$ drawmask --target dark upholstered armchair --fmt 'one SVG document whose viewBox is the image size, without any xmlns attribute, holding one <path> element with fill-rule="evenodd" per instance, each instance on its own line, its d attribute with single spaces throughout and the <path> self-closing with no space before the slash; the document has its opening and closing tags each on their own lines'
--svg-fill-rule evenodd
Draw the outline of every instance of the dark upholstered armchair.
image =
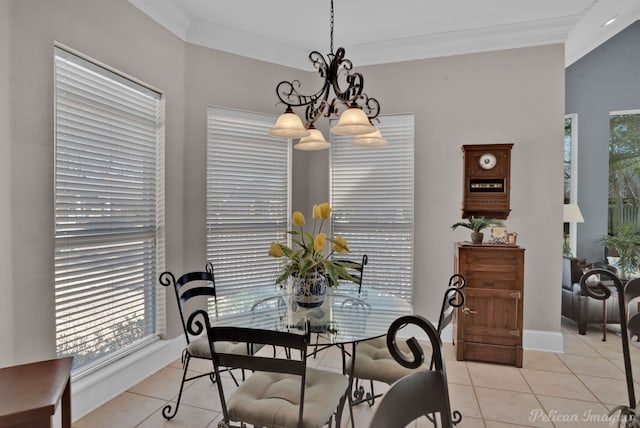
<svg viewBox="0 0 640 428">
<path fill-rule="evenodd" d="M 596 300 L 583 294 L 580 285 L 580 279 L 583 273 L 581 264 L 577 258 L 563 257 L 562 278 L 562 315 L 567 317 L 577 322 L 579 334 L 585 335 L 588 323 L 595 323 L 602 324 L 603 319 L 603 301 Z M 604 302 L 607 305 L 606 312 L 607 323 L 620 324 L 617 294 L 612 296 Z"/>
</svg>

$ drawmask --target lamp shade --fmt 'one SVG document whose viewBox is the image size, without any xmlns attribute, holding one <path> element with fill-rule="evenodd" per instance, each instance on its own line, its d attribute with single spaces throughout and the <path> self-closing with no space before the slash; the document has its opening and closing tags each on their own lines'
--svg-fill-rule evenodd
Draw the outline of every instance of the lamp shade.
<svg viewBox="0 0 640 428">
<path fill-rule="evenodd" d="M 354 138 L 351 143 L 352 145 L 360 147 L 378 147 L 383 146 L 387 144 L 387 140 L 383 138 L 379 130 L 376 128 L 375 132 L 359 135 Z"/>
<path fill-rule="evenodd" d="M 331 128 L 331 132 L 342 135 L 358 135 L 376 132 L 376 127 L 371 124 L 366 114 L 359 107 L 351 107 L 342 113 L 338 122 L 335 126 Z"/>
<path fill-rule="evenodd" d="M 568 223 L 583 223 L 584 219 L 579 208 L 577 204 L 564 204 L 563 215 L 563 222 Z"/>
<path fill-rule="evenodd" d="M 309 136 L 301 138 L 299 142 L 294 146 L 295 149 L 309 151 L 326 149 L 330 147 L 330 143 L 326 141 L 321 131 L 314 128 L 309 129 L 310 134 Z"/>
<path fill-rule="evenodd" d="M 292 138 L 302 138 L 310 135 L 310 133 L 304 126 L 300 118 L 289 109 L 278 117 L 274 126 L 269 132 L 269 135 L 277 137 Z"/>
</svg>

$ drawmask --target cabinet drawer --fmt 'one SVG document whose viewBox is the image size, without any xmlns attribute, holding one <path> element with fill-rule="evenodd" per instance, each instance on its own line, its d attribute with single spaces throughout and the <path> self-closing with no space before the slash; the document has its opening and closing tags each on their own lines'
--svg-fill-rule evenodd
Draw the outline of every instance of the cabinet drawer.
<svg viewBox="0 0 640 428">
<path fill-rule="evenodd" d="M 464 255 L 465 263 L 470 266 L 475 266 L 484 265 L 497 267 L 500 266 L 517 266 L 519 262 L 520 256 L 520 252 L 487 249 L 481 251 L 467 250 L 460 251 Z"/>
<path fill-rule="evenodd" d="M 465 288 L 473 288 L 513 290 L 520 290 L 520 285 L 515 275 L 504 276 L 488 275 L 483 275 L 465 274 L 466 285 Z"/>
</svg>

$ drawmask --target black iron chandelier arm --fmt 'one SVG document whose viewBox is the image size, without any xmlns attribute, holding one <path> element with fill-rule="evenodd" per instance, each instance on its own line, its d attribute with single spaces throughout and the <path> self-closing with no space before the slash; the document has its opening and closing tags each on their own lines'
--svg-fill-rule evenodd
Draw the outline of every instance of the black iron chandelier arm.
<svg viewBox="0 0 640 428">
<path fill-rule="evenodd" d="M 321 99 L 327 100 L 329 93 L 329 82 L 327 78 L 329 74 L 329 66 L 323 56 L 318 51 L 312 51 L 309 55 L 309 59 L 320 74 L 325 80 L 322 87 L 316 93 L 308 95 L 303 94 L 298 91 L 301 82 L 297 80 L 289 81 L 281 81 L 276 87 L 276 95 L 280 101 L 289 107 L 297 107 L 308 106 L 317 102 Z"/>
<path fill-rule="evenodd" d="M 320 116 L 331 117 L 338 114 L 342 106 L 346 110 L 353 107 L 360 108 L 366 115 L 370 122 L 380 114 L 380 103 L 374 98 L 369 98 L 367 94 L 363 92 L 364 86 L 364 78 L 361 73 L 353 72 L 353 63 L 345 57 L 345 48 L 339 47 L 334 54 L 333 47 L 333 37 L 334 15 L 333 0 L 331 0 L 330 33 L 330 52 L 326 57 L 317 51 L 312 51 L 309 55 L 309 59 L 313 66 L 318 72 L 323 80 L 321 88 L 316 92 L 310 95 L 302 94 L 299 90 L 301 85 L 299 80 L 281 81 L 276 87 L 276 94 L 281 103 L 287 106 L 286 112 L 293 112 L 292 107 L 305 107 L 305 126 L 310 129 Z M 330 99 L 330 93 L 333 88 L 334 97 Z M 346 83 L 344 90 L 339 86 Z"/>
</svg>

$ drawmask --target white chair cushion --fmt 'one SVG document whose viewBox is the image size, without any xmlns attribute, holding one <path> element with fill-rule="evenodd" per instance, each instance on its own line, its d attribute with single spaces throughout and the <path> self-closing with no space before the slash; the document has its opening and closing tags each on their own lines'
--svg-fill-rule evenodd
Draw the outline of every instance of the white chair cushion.
<svg viewBox="0 0 640 428">
<path fill-rule="evenodd" d="M 194 357 L 211 359 L 210 349 L 207 337 L 201 337 L 191 341 L 187 348 L 188 352 Z M 243 355 L 248 355 L 246 343 L 228 342 L 216 342 L 216 352 Z M 254 352 L 257 352 L 263 345 L 254 345 Z"/>
<path fill-rule="evenodd" d="M 241 421 L 256 426 L 281 427 L 297 427 L 299 411 L 300 395 L 300 377 L 294 375 L 265 372 L 255 372 L 232 393 L 227 402 L 229 416 L 232 421 Z M 306 428 L 314 428 L 324 426 L 335 410 L 348 385 L 348 379 L 343 375 L 336 373 L 307 367 L 303 421 L 302 426 Z"/>
<path fill-rule="evenodd" d="M 425 364 L 417 369 L 409 369 L 402 366 L 395 360 L 388 349 L 386 342 L 386 336 L 357 343 L 356 350 L 355 364 L 353 374 L 355 378 L 364 379 L 369 379 L 386 383 L 391 384 L 403 377 L 414 372 L 427 369 L 430 362 L 430 352 L 425 352 Z M 403 354 L 407 355 L 407 359 L 411 359 L 411 353 L 405 342 L 399 342 L 398 346 Z M 347 364 L 347 372 L 351 373 L 351 359 Z"/>
</svg>

